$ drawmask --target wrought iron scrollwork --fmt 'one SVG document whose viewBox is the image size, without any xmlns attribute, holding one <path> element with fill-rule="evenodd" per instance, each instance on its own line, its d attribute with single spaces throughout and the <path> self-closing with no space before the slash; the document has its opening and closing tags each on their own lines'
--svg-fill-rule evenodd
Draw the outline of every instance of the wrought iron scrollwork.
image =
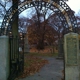
<svg viewBox="0 0 80 80">
<path fill-rule="evenodd" d="M 63 25 L 66 29 L 67 27 L 69 31 L 71 28 L 74 32 L 74 28 L 78 27 L 77 24 L 77 22 L 73 12 L 70 8 L 65 2 L 66 1 L 61 0 L 57 0 L 59 1 L 57 2 L 54 0 L 33 0 L 35 1 L 31 0 L 27 1 L 29 0 L 25 1 L 21 2 L 23 3 L 18 3 L 18 9 L 17 7 L 17 3 L 14 4 L 16 5 L 14 5 L 7 11 L 2 23 L 1 27 L 2 33 L 3 34 L 7 34 L 8 31 L 12 29 L 11 26 L 12 28 L 12 24 L 15 19 L 17 16 L 18 15 L 25 10 L 32 7 L 36 7 L 37 9 L 41 10 L 43 6 L 47 11 L 49 9 L 56 13 L 60 12 L 59 13 L 61 14 L 57 15 L 61 17 L 64 19 L 64 24 Z M 68 27 L 65 26 L 69 25 L 68 26 Z"/>
</svg>

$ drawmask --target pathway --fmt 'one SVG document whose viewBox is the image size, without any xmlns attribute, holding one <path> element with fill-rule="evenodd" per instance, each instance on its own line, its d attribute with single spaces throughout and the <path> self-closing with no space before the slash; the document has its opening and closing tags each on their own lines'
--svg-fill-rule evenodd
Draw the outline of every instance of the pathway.
<svg viewBox="0 0 80 80">
<path fill-rule="evenodd" d="M 49 62 L 49 64 L 47 64 L 40 70 L 41 71 L 31 76 L 30 76 L 27 77 L 19 80 L 23 80 L 62 80 L 60 79 L 64 76 L 62 76 L 63 64 L 63 60 L 55 59 L 57 58 L 48 57 L 43 59 L 47 59 Z"/>
</svg>

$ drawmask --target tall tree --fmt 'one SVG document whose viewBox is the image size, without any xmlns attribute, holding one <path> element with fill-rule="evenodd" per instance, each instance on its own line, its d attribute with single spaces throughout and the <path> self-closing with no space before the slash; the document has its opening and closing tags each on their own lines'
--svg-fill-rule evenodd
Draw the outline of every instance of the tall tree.
<svg viewBox="0 0 80 80">
<path fill-rule="evenodd" d="M 40 41 L 43 40 L 44 44 L 46 42 L 51 45 L 53 42 L 55 42 L 56 39 L 57 39 L 57 34 L 58 34 L 56 29 L 56 30 L 48 24 L 48 20 L 47 19 L 45 21 L 42 21 L 40 22 L 40 28 L 36 26 L 37 23 L 36 24 L 34 20 L 36 20 L 37 17 L 36 17 L 36 15 L 35 15 L 31 18 L 31 20 L 29 20 L 32 24 L 28 27 L 28 39 L 29 39 L 29 42 L 30 44 L 37 44 L 37 45 L 39 48 L 42 48 L 40 46 L 38 46 L 39 44 L 38 43 L 40 43 L 41 44 L 41 42 L 38 41 Z M 44 25 L 45 25 L 45 29 L 44 29 Z M 45 32 L 45 34 L 42 33 Z M 44 36 L 44 39 L 43 36 Z M 46 23 L 46 25 L 45 24 Z M 36 22 L 37 22 L 37 21 Z M 41 46 L 42 46 L 42 45 Z"/>
</svg>

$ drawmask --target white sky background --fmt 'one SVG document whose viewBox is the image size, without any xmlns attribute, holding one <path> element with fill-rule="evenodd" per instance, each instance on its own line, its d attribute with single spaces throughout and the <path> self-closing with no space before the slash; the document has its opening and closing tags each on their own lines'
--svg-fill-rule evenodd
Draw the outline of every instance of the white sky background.
<svg viewBox="0 0 80 80">
<path fill-rule="evenodd" d="M 75 14 L 80 16 L 80 0 L 70 0 L 66 1 L 66 2 L 70 8 L 74 11 L 75 11 Z M 30 15 L 33 14 L 35 14 L 29 9 L 26 10 L 19 15 L 21 17 L 26 17 L 30 18 Z M 10 5 L 11 7 L 11 2 L 6 5 L 6 9 L 9 9 Z M 0 3 L 2 1 L 3 5 L 5 3 L 3 2 L 8 0 L 4 0 L 0 0 Z M 0 24 L 2 22 L 2 18 L 1 20 L 2 16 L 0 19 Z"/>
<path fill-rule="evenodd" d="M 66 2 L 71 9 L 76 12 L 77 15 L 78 13 L 79 12 L 80 14 L 79 10 L 80 12 L 80 0 L 70 0 L 66 1 Z M 26 10 L 19 15 L 25 17 L 27 16 L 27 11 L 29 15 L 28 16 L 30 15 L 32 11 L 31 11 L 28 9 Z M 8 8 L 10 4 L 7 4 L 7 8 Z M 8 0 L 0 0 L 0 1 L 4 1 L 3 2 Z M 33 12 L 32 14 L 34 14 Z M 25 12 L 25 13 L 24 14 L 24 12 Z"/>
<path fill-rule="evenodd" d="M 69 0 L 65 2 L 68 4 L 69 7 L 74 11 L 75 11 L 75 14 L 78 14 L 78 12 L 80 13 L 79 11 L 80 11 L 80 0 Z M 20 14 L 20 16 L 26 17 L 26 15 L 25 14 L 27 11 L 25 11 Z M 29 11 L 29 10 L 28 10 Z"/>
<path fill-rule="evenodd" d="M 66 2 L 71 9 L 76 12 L 76 15 L 80 10 L 80 0 L 69 0 Z"/>
</svg>

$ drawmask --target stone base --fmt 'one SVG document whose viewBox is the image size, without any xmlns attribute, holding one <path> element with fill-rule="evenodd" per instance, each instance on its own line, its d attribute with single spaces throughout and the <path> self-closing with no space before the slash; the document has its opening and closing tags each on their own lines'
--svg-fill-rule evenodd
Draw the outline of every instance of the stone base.
<svg viewBox="0 0 80 80">
<path fill-rule="evenodd" d="M 77 66 L 66 66 L 65 69 L 65 80 L 80 80 L 79 77 L 79 67 Z"/>
<path fill-rule="evenodd" d="M 30 49 L 29 51 L 29 46 L 28 45 L 24 47 L 24 51 L 25 53 L 29 53 Z"/>
<path fill-rule="evenodd" d="M 24 50 L 24 53 L 29 53 L 29 50 Z"/>
</svg>

